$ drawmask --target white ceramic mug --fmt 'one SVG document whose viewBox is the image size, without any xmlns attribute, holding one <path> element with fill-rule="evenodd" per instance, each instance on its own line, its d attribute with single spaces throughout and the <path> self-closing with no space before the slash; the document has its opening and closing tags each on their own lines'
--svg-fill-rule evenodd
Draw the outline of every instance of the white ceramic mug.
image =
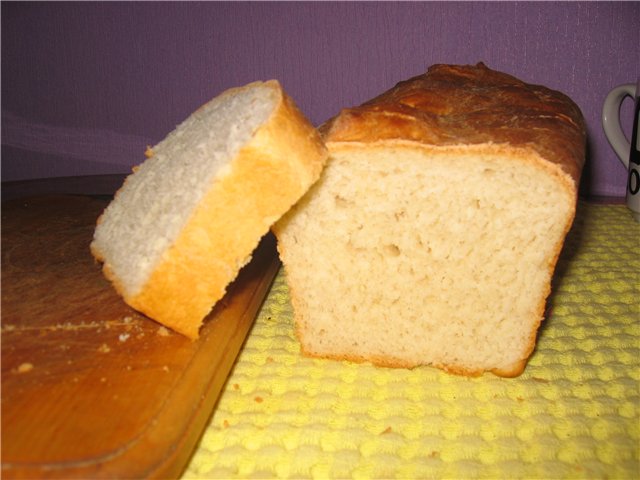
<svg viewBox="0 0 640 480">
<path fill-rule="evenodd" d="M 627 84 L 618 86 L 609 92 L 604 103 L 602 115 L 603 128 L 609 142 L 628 172 L 626 194 L 626 202 L 635 220 L 640 222 L 640 77 L 637 84 Z M 627 95 L 634 99 L 634 118 L 631 143 L 626 137 L 622 130 L 620 122 L 620 106 Z"/>
</svg>

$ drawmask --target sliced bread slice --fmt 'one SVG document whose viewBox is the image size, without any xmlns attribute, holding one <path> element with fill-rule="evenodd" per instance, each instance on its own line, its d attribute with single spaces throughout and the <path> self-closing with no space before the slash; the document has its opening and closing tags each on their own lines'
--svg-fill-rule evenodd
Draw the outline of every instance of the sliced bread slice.
<svg viewBox="0 0 640 480">
<path fill-rule="evenodd" d="M 317 131 L 299 110 L 277 81 L 271 80 L 228 90 L 198 109 L 157 145 L 147 150 L 147 160 L 135 168 L 99 219 L 91 246 L 91 252 L 103 265 L 103 272 L 128 304 L 159 322 L 191 338 L 196 338 L 203 320 L 244 265 L 250 260 L 252 252 L 273 223 L 295 203 L 318 178 L 327 156 L 326 150 Z"/>
</svg>

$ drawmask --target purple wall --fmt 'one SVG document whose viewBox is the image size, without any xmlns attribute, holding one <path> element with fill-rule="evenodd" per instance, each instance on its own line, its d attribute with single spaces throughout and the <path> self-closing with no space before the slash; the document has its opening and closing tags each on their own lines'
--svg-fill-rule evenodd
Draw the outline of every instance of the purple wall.
<svg viewBox="0 0 640 480">
<path fill-rule="evenodd" d="M 567 93 L 581 106 L 589 125 L 589 165 L 583 186 L 593 195 L 624 195 L 625 171 L 605 139 L 600 126 L 601 104 L 609 88 L 634 81 L 640 74 L 640 2 L 507 3 L 503 2 L 365 3 L 302 2 L 298 3 L 166 3 L 19 3 L 2 3 L 2 180 L 12 180 L 37 177 L 126 172 L 142 160 L 145 145 L 157 142 L 190 112 L 226 88 L 259 79 L 277 78 L 315 124 L 321 123 L 344 107 L 358 104 L 435 63 L 485 63 L 492 68 L 511 73 L 528 82 L 543 84 Z M 631 123 L 630 101 L 622 107 L 628 130 Z"/>
</svg>

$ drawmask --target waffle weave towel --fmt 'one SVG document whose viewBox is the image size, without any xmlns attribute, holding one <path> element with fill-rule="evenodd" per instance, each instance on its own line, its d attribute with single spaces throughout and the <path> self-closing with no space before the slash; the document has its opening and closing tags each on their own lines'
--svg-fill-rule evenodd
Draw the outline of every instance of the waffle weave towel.
<svg viewBox="0 0 640 480">
<path fill-rule="evenodd" d="M 427 367 L 405 370 L 301 357 L 293 331 L 292 313 L 283 271 L 278 274 L 191 462 L 182 476 L 186 479 L 225 478 L 398 478 L 407 479 L 430 478 L 585 478 L 640 479 L 640 256 L 639 247 L 640 229 L 624 207 L 580 203 L 576 222 L 567 240 L 557 268 L 549 304 L 550 313 L 539 332 L 537 347 L 524 373 L 516 379 L 504 379 L 488 374 L 478 378 L 458 377 Z"/>
</svg>

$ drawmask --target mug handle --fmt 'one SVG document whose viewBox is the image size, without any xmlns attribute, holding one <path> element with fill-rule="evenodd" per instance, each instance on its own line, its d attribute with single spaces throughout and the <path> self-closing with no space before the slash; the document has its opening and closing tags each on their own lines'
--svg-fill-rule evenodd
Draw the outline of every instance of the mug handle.
<svg viewBox="0 0 640 480">
<path fill-rule="evenodd" d="M 629 165 L 629 154 L 631 145 L 621 128 L 619 114 L 623 99 L 627 96 L 635 97 L 637 87 L 633 84 L 624 84 L 615 88 L 608 93 L 603 106 L 602 117 L 602 124 L 606 137 L 624 166 L 628 169 Z"/>
</svg>

